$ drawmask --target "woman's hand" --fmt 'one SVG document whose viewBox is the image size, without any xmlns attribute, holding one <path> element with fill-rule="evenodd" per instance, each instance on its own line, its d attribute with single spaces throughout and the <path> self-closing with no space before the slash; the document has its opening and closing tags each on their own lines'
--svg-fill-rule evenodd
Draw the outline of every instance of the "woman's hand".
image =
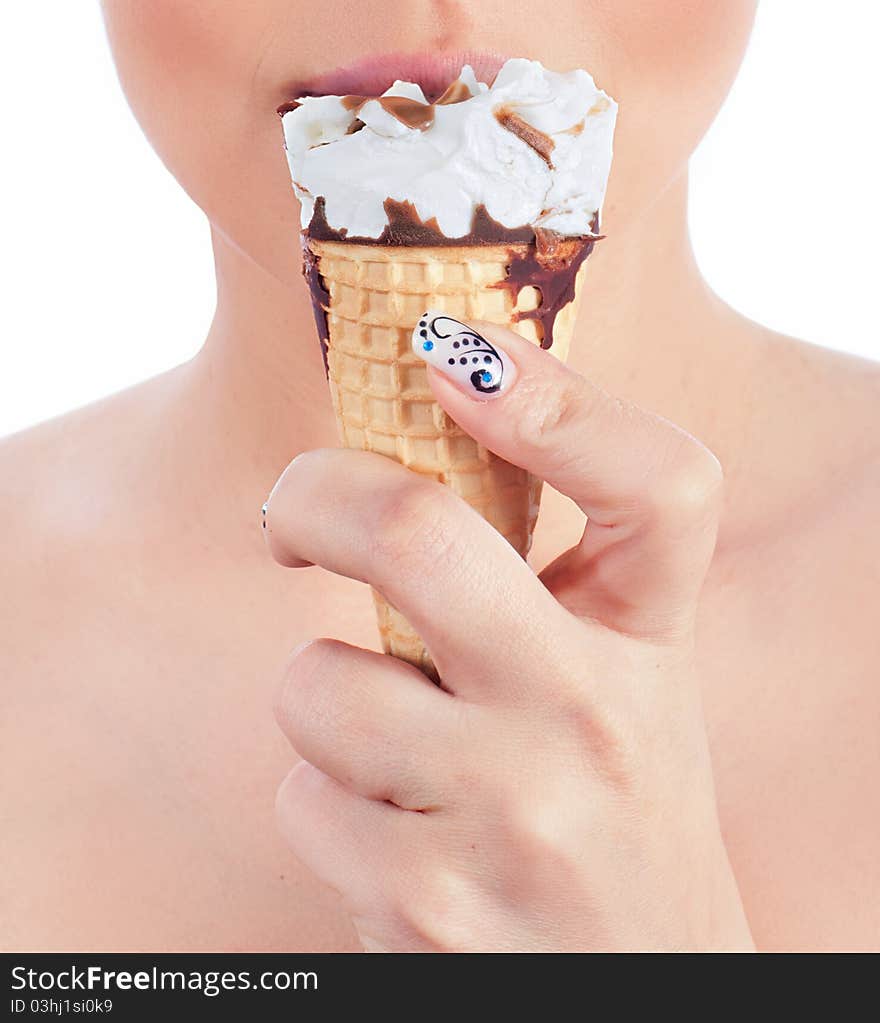
<svg viewBox="0 0 880 1023">
<path fill-rule="evenodd" d="M 311 564 L 372 584 L 400 609 L 424 638 L 444 681 L 440 690 L 405 662 L 330 640 L 315 640 L 295 651 L 277 707 L 279 723 L 303 761 L 292 770 L 277 795 L 280 827 L 298 857 L 341 896 L 368 949 L 481 950 L 694 949 L 751 947 L 750 935 L 719 827 L 692 643 L 697 599 L 714 547 L 721 486 L 718 460 L 692 437 L 664 420 L 614 399 L 509 331 L 481 324 L 505 368 L 505 386 L 492 399 L 429 371 L 437 399 L 459 424 L 486 447 L 540 477 L 577 502 L 589 518 L 583 539 L 538 579 L 501 536 L 450 491 L 378 455 L 326 449 L 300 456 L 287 468 L 267 504 L 267 538 L 274 558 L 288 566 Z"/>
</svg>

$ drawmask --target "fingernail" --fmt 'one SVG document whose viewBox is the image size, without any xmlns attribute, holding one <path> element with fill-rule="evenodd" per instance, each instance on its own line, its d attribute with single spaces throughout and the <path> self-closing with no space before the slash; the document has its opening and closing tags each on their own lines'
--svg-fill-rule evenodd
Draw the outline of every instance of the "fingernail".
<svg viewBox="0 0 880 1023">
<path fill-rule="evenodd" d="M 448 378 L 460 390 L 476 400 L 488 400 L 507 392 L 516 380 L 516 368 L 509 356 L 471 327 L 439 311 L 429 309 L 421 317 L 412 334 L 412 349 L 416 355 Z"/>
</svg>

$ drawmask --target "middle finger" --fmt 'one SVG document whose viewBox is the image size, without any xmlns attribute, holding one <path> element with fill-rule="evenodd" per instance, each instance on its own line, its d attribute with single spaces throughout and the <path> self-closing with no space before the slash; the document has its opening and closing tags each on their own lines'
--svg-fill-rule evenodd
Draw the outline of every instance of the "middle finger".
<svg viewBox="0 0 880 1023">
<path fill-rule="evenodd" d="M 445 681 L 454 671 L 457 693 L 475 676 L 474 695 L 493 680 L 514 675 L 520 656 L 553 643 L 553 621 L 562 629 L 564 612 L 517 553 L 495 529 L 448 488 L 409 471 L 384 456 L 341 449 L 326 449 L 305 453 L 293 461 L 277 483 L 267 503 L 267 541 L 273 557 L 282 564 L 315 563 L 339 574 L 371 584 L 410 621 L 425 643 Z"/>
</svg>

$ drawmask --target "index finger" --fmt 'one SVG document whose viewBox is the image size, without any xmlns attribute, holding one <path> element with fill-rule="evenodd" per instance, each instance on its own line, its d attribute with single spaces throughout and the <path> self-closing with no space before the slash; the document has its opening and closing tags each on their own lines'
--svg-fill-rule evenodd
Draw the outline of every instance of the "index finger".
<svg viewBox="0 0 880 1023">
<path fill-rule="evenodd" d="M 575 553 L 584 592 L 597 589 L 604 597 L 604 622 L 624 632 L 664 637 L 691 628 L 697 597 L 714 548 L 722 481 L 720 466 L 713 454 L 690 434 L 661 417 L 608 394 L 514 332 L 493 324 L 464 325 L 441 314 L 427 314 L 426 326 L 413 332 L 413 350 L 431 364 L 429 379 L 436 398 L 456 423 L 487 449 L 544 480 L 576 502 L 589 518 L 587 530 Z"/>
</svg>

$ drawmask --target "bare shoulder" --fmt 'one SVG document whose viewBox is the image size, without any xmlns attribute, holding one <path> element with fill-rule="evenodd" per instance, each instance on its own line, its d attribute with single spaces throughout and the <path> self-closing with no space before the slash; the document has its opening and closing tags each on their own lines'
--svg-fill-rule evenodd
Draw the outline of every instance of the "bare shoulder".
<svg viewBox="0 0 880 1023">
<path fill-rule="evenodd" d="M 738 461 L 728 475 L 727 523 L 723 521 L 715 560 L 719 579 L 738 578 L 750 614 L 772 625 L 780 637 L 789 623 L 797 635 L 790 646 L 806 650 L 808 636 L 822 648 L 814 651 L 814 664 L 824 664 L 833 677 L 841 672 L 844 659 L 849 667 L 846 676 L 860 700 L 880 701 L 880 689 L 876 685 L 876 609 L 880 600 L 880 408 L 880 364 L 766 332 L 750 389 L 738 399 L 748 407 Z M 750 638 L 760 633 L 751 617 Z"/>
<path fill-rule="evenodd" d="M 2 564 L 4 583 L 0 588 L 0 689 L 8 712 L 0 722 L 0 746 L 4 750 L 0 798 L 11 825 L 0 844 L 3 873 L 0 896 L 9 910 L 4 941 L 21 948 L 52 932 L 46 922 L 58 914 L 48 904 L 52 886 L 46 879 L 58 874 L 53 851 L 62 848 L 71 856 L 70 840 L 55 827 L 64 817 L 63 805 L 75 806 L 70 778 L 82 782 L 89 759 L 90 736 L 84 708 L 95 705 L 87 685 L 89 644 L 105 631 L 95 612 L 102 583 L 102 524 L 120 518 L 120 474 L 124 465 L 116 439 L 137 414 L 138 399 L 129 392 L 38 426 L 0 441 L 0 527 L 4 538 Z"/>
<path fill-rule="evenodd" d="M 880 776 L 876 730 L 880 691 L 877 681 L 877 608 L 880 597 L 880 454 L 877 425 L 880 402 L 880 366 L 764 331 L 757 339 L 757 357 L 731 412 L 743 411 L 741 437 L 725 470 L 729 486 L 719 545 L 701 605 L 700 657 L 705 677 L 707 717 L 726 841 L 756 940 L 761 948 L 869 948 L 877 946 L 878 916 L 860 893 L 876 889 L 880 823 L 869 811 Z"/>
<path fill-rule="evenodd" d="M 805 372 L 812 378 L 809 393 L 810 406 L 804 411 L 815 415 L 817 429 L 821 430 L 830 466 L 840 471 L 839 488 L 851 488 L 851 501 L 841 494 L 841 504 L 849 507 L 856 520 L 870 526 L 870 545 L 880 560 L 880 533 L 875 529 L 880 513 L 880 363 L 867 359 L 831 351 L 800 342 L 796 349 L 804 360 Z M 837 483 L 833 476 L 829 482 Z"/>
<path fill-rule="evenodd" d="M 871 634 L 880 592 L 880 486 L 880 363 L 799 342 L 782 342 L 790 346 L 790 358 L 799 364 L 800 392 L 799 417 L 793 422 L 801 446 L 797 460 L 813 478 L 799 512 L 824 550 L 826 569 L 838 579 L 840 606 L 850 603 L 853 621 L 863 620 Z"/>
<path fill-rule="evenodd" d="M 767 489 L 781 495 L 780 507 L 790 520 L 797 508 L 796 519 L 823 516 L 860 531 L 860 547 L 867 542 L 880 554 L 880 536 L 873 527 L 880 511 L 880 363 L 768 332 L 763 335 L 762 354 L 751 395 L 742 396 L 752 406 L 746 450 Z"/>
<path fill-rule="evenodd" d="M 866 654 L 875 642 L 875 609 L 880 598 L 880 421 L 880 364 L 765 331 L 761 333 L 759 352 L 749 386 L 736 399 L 744 409 L 742 433 L 731 465 L 726 464 L 727 505 L 715 561 L 723 571 L 744 572 L 744 588 L 757 607 L 767 601 L 768 621 L 779 615 L 779 607 L 797 608 L 817 626 L 828 627 L 827 608 L 835 608 L 835 621 L 845 622 L 853 643 Z"/>
<path fill-rule="evenodd" d="M 101 562 L 123 542 L 133 503 L 144 500 L 156 467 L 149 463 L 147 438 L 153 421 L 160 413 L 165 377 L 160 377 L 132 389 L 0 441 L 0 525 L 4 538 L 3 569 L 5 584 L 0 590 L 0 660 L 11 670 L 0 672 L 7 679 L 15 677 L 15 664 L 10 664 L 36 634 L 46 640 L 51 622 L 55 637 L 63 627 L 72 626 L 86 605 L 83 599 L 96 586 Z"/>
<path fill-rule="evenodd" d="M 821 449 L 838 458 L 862 457 L 875 462 L 880 453 L 880 362 L 825 348 L 797 339 L 771 334 L 768 339 L 768 384 L 785 401 L 794 399 L 803 418 L 796 426 L 811 441 L 824 437 Z"/>
<path fill-rule="evenodd" d="M 0 522 L 6 542 L 4 546 L 4 574 L 11 585 L 4 587 L 0 600 L 4 633 L 23 624 L 19 619 L 28 614 L 31 601 L 40 592 L 44 601 L 53 599 L 64 573 L 57 570 L 66 564 L 66 555 L 95 520 L 94 507 L 107 501 L 108 489 L 101 477 L 109 474 L 101 454 L 101 422 L 112 418 L 99 404 L 52 420 L 0 441 Z"/>
<path fill-rule="evenodd" d="M 173 371 L 0 441 L 0 523 L 8 540 L 7 554 L 14 564 L 30 563 L 50 546 L 54 557 L 63 554 L 113 520 L 126 505 L 138 499 L 153 466 L 148 464 L 151 438 L 157 435 L 167 411 L 169 384 L 177 371 Z"/>
</svg>

